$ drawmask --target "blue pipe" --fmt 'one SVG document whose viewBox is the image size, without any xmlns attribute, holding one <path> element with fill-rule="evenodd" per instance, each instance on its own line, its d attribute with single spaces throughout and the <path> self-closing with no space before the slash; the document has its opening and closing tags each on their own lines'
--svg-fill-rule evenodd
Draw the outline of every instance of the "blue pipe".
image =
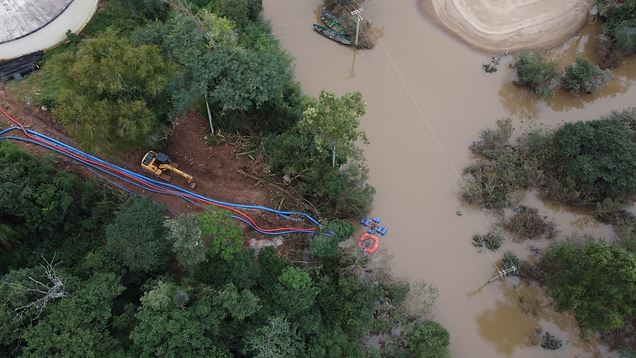
<svg viewBox="0 0 636 358">
<path fill-rule="evenodd" d="M 253 209 L 265 211 L 273 213 L 283 217 L 287 217 L 296 215 L 304 217 L 320 227 L 321 225 L 319 222 L 307 213 L 299 212 L 282 211 L 263 206 L 257 205 L 236 204 L 212 199 L 179 187 L 174 185 L 152 179 L 105 161 L 100 158 L 94 156 L 72 147 L 64 143 L 32 130 L 27 130 L 27 132 L 31 134 L 63 147 L 79 155 L 87 157 L 111 168 L 122 171 L 141 180 L 152 183 L 156 185 L 173 189 L 185 194 L 191 195 L 200 199 L 231 207 L 246 209 Z M 13 129 L 17 129 L 15 126 Z"/>
<path fill-rule="evenodd" d="M 29 133 L 57 144 L 80 156 L 84 155 L 110 168 L 115 168 L 145 182 L 149 181 L 159 185 L 171 187 L 176 189 L 180 192 L 185 193 L 207 200 L 229 206 L 252 208 L 269 211 L 284 216 L 288 214 L 298 214 L 308 218 L 316 223 L 318 222 L 306 213 L 286 212 L 275 210 L 267 207 L 227 203 L 210 199 L 175 186 L 156 181 L 123 168 L 111 164 L 100 159 L 69 146 L 63 143 L 34 131 L 28 130 Z M 176 193 L 166 193 L 145 187 L 128 179 L 107 171 L 100 167 L 78 158 L 73 157 L 49 145 L 37 142 L 29 139 L 12 136 L 2 136 L 0 140 L 7 139 L 22 141 L 41 146 L 75 160 L 88 167 L 101 171 L 127 183 L 151 192 L 168 195 L 173 195 L 181 198 L 195 205 L 200 206 L 200 205 L 185 197 Z M 237 216 L 231 215 L 232 218 L 242 221 L 256 231 L 266 235 L 283 235 L 293 233 L 313 233 L 313 230 L 304 230 L 300 229 L 292 231 L 274 232 L 276 233 L 262 231 L 243 218 Z M 11 127 L 4 130 L 0 131 L 0 135 L 19 128 L 15 127 Z"/>
</svg>

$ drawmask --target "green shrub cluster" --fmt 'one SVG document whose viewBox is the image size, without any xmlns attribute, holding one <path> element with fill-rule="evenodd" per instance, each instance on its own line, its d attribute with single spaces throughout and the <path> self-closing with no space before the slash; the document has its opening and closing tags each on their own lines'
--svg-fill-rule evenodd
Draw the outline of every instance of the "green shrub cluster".
<svg viewBox="0 0 636 358">
<path fill-rule="evenodd" d="M 541 216 L 536 208 L 532 208 L 522 205 L 514 209 L 514 214 L 509 218 L 504 221 L 503 226 L 507 231 L 513 234 L 516 239 L 520 241 L 527 240 L 534 240 L 542 238 L 550 239 L 556 237 L 556 225 L 551 221 L 546 221 L 546 218 Z"/>
<path fill-rule="evenodd" d="M 609 73 L 600 69 L 597 65 L 595 65 L 588 60 L 581 58 L 577 58 L 574 64 L 570 65 L 565 68 L 565 74 L 562 79 L 562 85 L 564 89 L 573 94 L 582 93 L 591 93 L 597 91 L 605 85 L 609 79 Z"/>
<path fill-rule="evenodd" d="M 542 55 L 535 53 L 530 53 L 525 52 L 515 57 L 513 67 L 516 71 L 517 77 L 515 84 L 521 87 L 527 88 L 542 98 L 547 98 L 552 96 L 555 88 L 558 83 L 559 75 L 556 63 L 547 59 Z"/>
<path fill-rule="evenodd" d="M 324 214 L 330 217 L 353 217 L 362 215 L 368 211 L 371 205 L 374 191 L 366 182 L 367 174 L 361 151 L 356 146 L 358 141 L 366 141 L 364 134 L 359 128 L 360 118 L 365 112 L 365 104 L 359 93 L 348 93 L 339 97 L 329 91 L 323 91 L 317 100 L 307 98 L 304 107 L 303 118 L 297 125 L 281 135 L 270 137 L 266 144 L 269 162 L 273 170 L 282 172 L 290 183 L 296 186 L 301 194 L 309 200 Z"/>
<path fill-rule="evenodd" d="M 474 234 L 472 238 L 472 242 L 473 246 L 480 248 L 484 247 L 491 251 L 495 251 L 500 248 L 503 241 L 503 236 L 498 231 L 494 230 L 484 234 Z"/>
<path fill-rule="evenodd" d="M 534 184 L 540 174 L 532 161 L 522 157 L 521 153 L 509 142 L 512 134 L 512 120 L 499 120 L 496 128 L 482 131 L 479 141 L 472 144 L 470 148 L 472 152 L 480 157 L 475 164 L 471 165 L 464 169 L 465 181 L 462 196 L 469 203 L 490 209 L 500 209 L 510 205 L 514 202 L 513 193 L 524 191 Z"/>
<path fill-rule="evenodd" d="M 471 150 L 481 158 L 465 169 L 466 177 L 462 196 L 469 202 L 485 208 L 503 208 L 513 204 L 512 193 L 538 187 L 545 196 L 563 203 L 594 208 L 607 200 L 617 203 L 627 203 L 636 193 L 636 144 L 634 132 L 635 115 L 632 109 L 592 121 L 568 123 L 553 131 L 532 130 L 520 137 L 515 145 L 508 143 L 511 131 L 509 121 L 499 121 L 497 129 L 482 131 L 481 140 L 471 145 Z M 548 234 L 551 228 L 540 225 Z M 526 215 L 525 219 L 532 219 Z"/>
<path fill-rule="evenodd" d="M 588 94 L 596 91 L 600 89 L 607 83 L 610 78 L 609 72 L 602 70 L 588 60 L 583 58 L 577 58 L 575 62 L 565 68 L 565 73 L 561 78 L 556 62 L 548 59 L 544 56 L 538 53 L 530 53 L 524 52 L 515 57 L 515 61 L 512 66 L 516 71 L 517 79 L 513 82 L 518 86 L 526 88 L 530 90 L 543 99 L 551 97 L 560 81 L 562 87 L 571 94 L 587 93 Z"/>
<path fill-rule="evenodd" d="M 601 29 L 601 40 L 597 51 L 599 55 L 600 63 L 602 67 L 617 67 L 625 57 L 636 53 L 636 1 L 632 0 L 619 1 L 613 0 L 598 0 L 599 13 L 603 22 Z"/>
<path fill-rule="evenodd" d="M 562 310 L 573 310 L 580 326 L 585 330 L 594 330 L 602 332 L 611 332 L 625 328 L 628 321 L 636 316 L 636 256 L 622 249 L 613 247 L 594 241 L 581 245 L 571 241 L 552 245 L 547 251 L 541 261 L 540 265 L 547 277 L 547 287 L 558 308 Z"/>
</svg>

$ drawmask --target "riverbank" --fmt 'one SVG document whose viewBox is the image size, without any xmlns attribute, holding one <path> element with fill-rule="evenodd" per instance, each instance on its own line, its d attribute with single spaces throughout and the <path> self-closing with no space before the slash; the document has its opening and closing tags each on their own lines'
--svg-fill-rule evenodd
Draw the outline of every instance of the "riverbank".
<svg viewBox="0 0 636 358">
<path fill-rule="evenodd" d="M 418 0 L 420 11 L 425 13 L 451 32 L 473 47 L 490 52 L 516 51 L 529 49 L 548 48 L 558 45 L 576 33 L 588 20 L 588 14 L 591 4 L 590 0 L 565 0 L 561 1 L 541 0 L 502 1 L 498 0 L 479 0 L 473 1 L 451 0 Z"/>
</svg>

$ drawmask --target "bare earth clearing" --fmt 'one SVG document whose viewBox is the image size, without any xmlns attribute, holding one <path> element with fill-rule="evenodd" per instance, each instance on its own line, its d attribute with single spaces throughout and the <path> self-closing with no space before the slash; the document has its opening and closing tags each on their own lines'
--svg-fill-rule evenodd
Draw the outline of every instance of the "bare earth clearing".
<svg viewBox="0 0 636 358">
<path fill-rule="evenodd" d="M 306 209 L 290 188 L 285 188 L 278 177 L 269 173 L 257 151 L 253 151 L 251 155 L 245 155 L 247 138 L 232 136 L 217 136 L 217 145 L 211 146 L 207 143 L 207 120 L 197 113 L 191 113 L 175 121 L 167 146 L 164 150 L 181 169 L 193 175 L 197 184 L 195 191 L 210 198 L 244 204 L 262 205 L 287 209 Z M 42 111 L 39 107 L 24 103 L 0 85 L 0 105 L 21 121 L 27 128 L 35 130 L 63 141 L 71 145 L 76 145 L 65 131 L 50 115 L 48 111 Z M 18 142 L 11 142 L 24 150 L 38 157 L 54 156 L 60 169 L 70 171 L 87 178 L 95 178 L 95 173 L 74 161 L 34 145 Z M 116 182 L 127 189 L 164 205 L 176 214 L 202 210 L 176 197 L 152 193 L 122 182 Z M 262 227 L 300 226 L 300 223 L 292 223 L 274 215 L 256 211 L 248 212 Z M 151 176 L 140 168 L 139 163 L 146 151 L 132 152 L 121 160 L 105 158 L 118 165 L 145 175 Z M 172 184 L 186 187 L 186 183 L 177 176 L 173 176 Z M 246 227 L 248 239 L 263 236 Z M 0 117 L 0 128 L 6 128 L 11 124 L 3 117 Z M 278 250 L 289 250 L 288 244 Z"/>
<path fill-rule="evenodd" d="M 591 4 L 591 0 L 436 0 L 420 0 L 426 2 L 432 2 L 432 7 L 434 14 L 441 24 L 473 46 L 488 51 L 498 52 L 551 47 L 557 45 L 577 32 L 587 20 Z M 426 4 L 421 4 L 423 9 L 432 8 Z"/>
</svg>

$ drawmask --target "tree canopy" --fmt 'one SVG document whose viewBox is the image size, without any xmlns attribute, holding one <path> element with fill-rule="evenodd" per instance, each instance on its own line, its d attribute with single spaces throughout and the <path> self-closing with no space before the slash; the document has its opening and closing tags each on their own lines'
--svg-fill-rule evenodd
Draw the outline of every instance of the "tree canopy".
<svg viewBox="0 0 636 358">
<path fill-rule="evenodd" d="M 550 294 L 556 302 L 558 308 L 564 310 L 574 310 L 579 325 L 584 329 L 591 329 L 603 332 L 609 332 L 622 328 L 628 320 L 636 315 L 636 257 L 626 251 L 596 242 L 581 246 L 571 241 L 554 245 L 548 249 L 540 265 L 548 273 L 547 282 Z"/>
<path fill-rule="evenodd" d="M 82 41 L 75 52 L 67 52 L 59 56 L 50 64 L 57 73 L 57 77 L 63 80 L 53 111 L 54 116 L 63 123 L 84 147 L 103 152 L 112 152 L 147 142 L 149 134 L 156 128 L 165 113 L 166 90 L 173 66 L 164 60 L 158 47 L 149 45 L 133 46 L 127 38 L 120 36 L 113 30 L 107 30 L 94 38 Z M 156 110 L 164 106 L 164 111 Z"/>
<path fill-rule="evenodd" d="M 131 199 L 120 208 L 115 219 L 106 229 L 106 248 L 108 252 L 131 271 L 136 272 L 149 272 L 157 269 L 168 262 L 169 254 L 169 244 L 163 218 L 164 208 L 146 199 Z"/>
<path fill-rule="evenodd" d="M 406 341 L 391 334 L 409 328 L 418 318 L 404 311 L 403 302 L 408 292 L 408 284 L 396 281 L 384 273 L 376 275 L 382 280 L 368 280 L 366 260 L 337 245 L 353 233 L 352 225 L 343 221 L 327 223 L 314 257 L 308 249 L 307 266 L 297 266 L 278 256 L 273 248 L 262 249 L 257 255 L 245 247 L 243 231 L 221 211 L 205 211 L 166 220 L 163 208 L 145 199 L 132 199 L 105 206 L 92 201 L 75 216 L 64 217 L 64 241 L 82 234 L 82 241 L 69 240 L 68 245 L 53 245 L 50 238 L 56 232 L 43 231 L 28 245 L 8 246 L 0 268 L 0 319 L 0 355 L 47 356 L 208 356 L 219 357 L 333 356 L 366 357 L 374 350 L 364 342 L 369 335 L 379 332 L 394 340 L 393 347 L 433 355 L 449 343 L 442 328 L 419 331 Z M 20 182 L 42 185 L 55 182 L 58 172 L 4 144 L 0 148 L 0 162 L 4 155 L 11 155 L 22 169 L 1 187 L 8 192 Z M 49 260 L 56 256 L 54 267 L 65 292 L 39 308 L 33 304 L 43 293 L 31 290 L 34 280 L 49 283 L 42 275 L 40 253 Z M 90 199 L 106 197 L 101 186 L 88 186 L 75 193 L 77 204 Z M 11 216 L 10 227 L 17 232 L 29 232 L 29 222 Z M 18 211 L 32 207 L 33 202 L 16 200 L 11 206 Z M 71 174 L 64 174 L 80 188 L 82 182 Z M 295 245 L 310 245 L 298 237 L 294 237 Z M 4 260 L 8 255 L 23 258 L 19 260 Z M 32 215 L 45 215 L 46 211 L 37 209 Z M 167 262 L 178 262 L 184 270 Z"/>
<path fill-rule="evenodd" d="M 554 154 L 548 161 L 549 167 L 563 183 L 567 187 L 579 193 L 581 202 L 601 202 L 607 198 L 617 200 L 626 200 L 636 192 L 636 143 L 632 141 L 631 132 L 621 123 L 614 120 L 597 120 L 593 121 L 569 123 L 558 129 L 554 135 Z"/>
</svg>

